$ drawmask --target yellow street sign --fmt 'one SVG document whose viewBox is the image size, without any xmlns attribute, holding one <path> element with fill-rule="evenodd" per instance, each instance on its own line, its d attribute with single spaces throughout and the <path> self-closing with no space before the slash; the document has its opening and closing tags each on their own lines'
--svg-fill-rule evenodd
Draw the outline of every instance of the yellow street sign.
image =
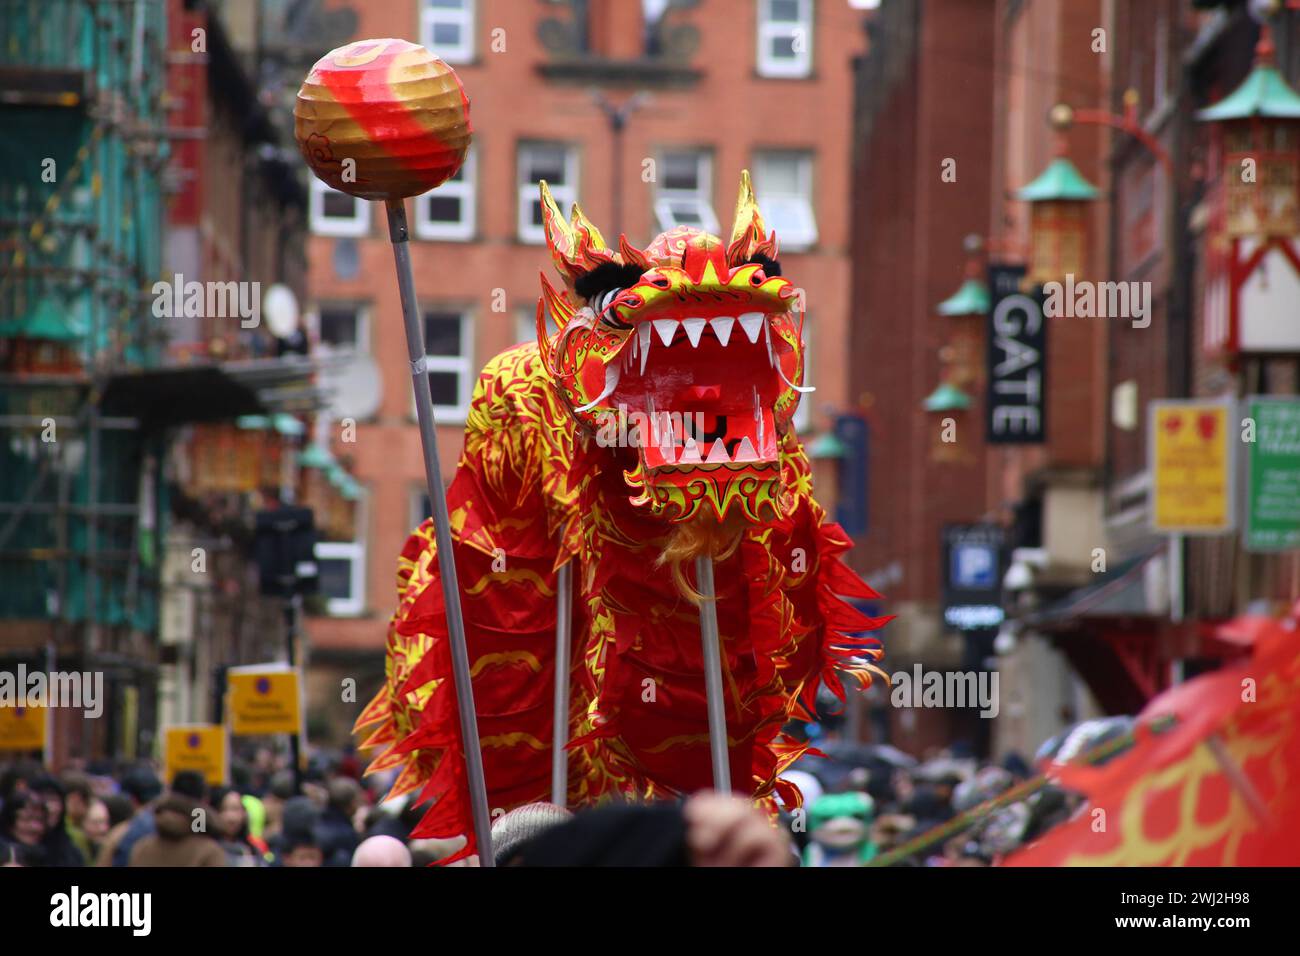
<svg viewBox="0 0 1300 956">
<path fill-rule="evenodd" d="M 298 734 L 301 730 L 301 716 L 299 678 L 298 672 L 281 666 L 268 665 L 233 668 L 228 672 L 228 708 L 230 732 L 234 735 Z"/>
<path fill-rule="evenodd" d="M 178 771 L 187 770 L 201 772 L 210 785 L 224 784 L 228 779 L 226 730 L 223 726 L 214 724 L 194 724 L 165 727 L 163 760 L 165 781 L 170 782 Z"/>
<path fill-rule="evenodd" d="M 1152 401 L 1148 421 L 1153 500 L 1152 517 L 1153 530 L 1166 533 L 1213 534 L 1230 531 L 1234 525 L 1233 496 L 1234 492 L 1233 469 L 1235 441 L 1229 404 L 1221 401 L 1189 401 Z"/>
</svg>

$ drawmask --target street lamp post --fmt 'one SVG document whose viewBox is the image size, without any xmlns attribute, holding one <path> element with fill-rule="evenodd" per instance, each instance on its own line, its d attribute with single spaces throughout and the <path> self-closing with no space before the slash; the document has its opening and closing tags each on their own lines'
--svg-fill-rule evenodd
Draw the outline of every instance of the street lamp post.
<svg viewBox="0 0 1300 956">
<path fill-rule="evenodd" d="M 618 105 L 610 100 L 599 89 L 591 93 L 594 102 L 601 110 L 609 124 L 611 136 L 611 226 L 613 235 L 619 235 L 623 232 L 622 209 L 622 198 L 624 139 L 627 124 L 631 114 L 649 101 L 649 94 L 644 91 L 639 91 Z"/>
</svg>

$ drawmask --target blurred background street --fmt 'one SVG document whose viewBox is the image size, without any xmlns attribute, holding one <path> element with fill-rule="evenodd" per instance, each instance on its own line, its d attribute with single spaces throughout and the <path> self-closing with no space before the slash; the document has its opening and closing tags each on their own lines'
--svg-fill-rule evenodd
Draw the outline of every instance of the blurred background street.
<svg viewBox="0 0 1300 956">
<path fill-rule="evenodd" d="M 1061 786 L 1042 798 L 1044 768 L 1115 740 L 1130 747 L 1134 716 L 1201 675 L 1234 673 L 1296 630 L 1300 600 L 1300 1 L 1197 0 L 0 0 L 0 669 L 103 675 L 102 711 L 0 707 L 0 766 L 63 776 L 59 798 L 132 796 L 117 825 L 185 768 L 277 806 L 306 792 L 336 830 L 320 858 L 347 862 L 358 834 L 408 836 L 413 816 L 373 809 L 385 780 L 363 786 L 350 727 L 382 680 L 397 555 L 429 509 L 388 234 L 381 210 L 311 176 L 294 141 L 294 95 L 313 62 L 354 38 L 397 37 L 419 42 L 455 68 L 471 100 L 475 142 L 455 178 L 410 202 L 411 248 L 444 478 L 452 478 L 479 369 L 503 348 L 536 338 L 537 272 L 551 270 L 536 182 L 638 248 L 677 224 L 725 235 L 739 170 L 748 168 L 785 274 L 806 294 L 807 394 L 795 418 L 819 500 L 855 541 L 850 566 L 885 598 L 860 609 L 897 617 L 882 630 L 883 670 L 908 679 L 824 700 L 806 733 L 830 758 L 797 763 L 805 793 L 868 792 L 875 848 L 883 853 L 1019 786 L 1018 810 L 925 842 L 899 860 L 992 863 L 1066 818 L 1079 803 Z M 282 668 L 295 735 L 194 736 L 238 719 L 240 667 L 262 694 Z M 930 703 L 923 692 L 927 675 L 961 674 L 992 697 Z M 291 855 L 289 843 L 250 851 L 264 861 Z"/>
</svg>

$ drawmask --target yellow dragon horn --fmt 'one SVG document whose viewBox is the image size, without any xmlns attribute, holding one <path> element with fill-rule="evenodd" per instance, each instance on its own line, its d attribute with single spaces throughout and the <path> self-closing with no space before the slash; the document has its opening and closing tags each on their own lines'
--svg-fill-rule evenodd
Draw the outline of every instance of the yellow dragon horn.
<svg viewBox="0 0 1300 956">
<path fill-rule="evenodd" d="M 579 204 L 575 202 L 572 207 L 571 220 L 571 231 L 578 240 L 578 244 L 582 251 L 607 250 L 607 245 L 602 235 L 595 225 L 587 218 L 580 208 Z M 582 242 L 582 235 L 585 231 L 587 240 Z"/>
<path fill-rule="evenodd" d="M 540 188 L 544 232 L 556 267 L 571 288 L 576 278 L 589 271 L 601 262 L 615 260 L 615 255 L 607 246 L 600 232 L 583 213 L 577 203 L 573 204 L 571 222 L 566 222 L 545 181 L 540 181 Z"/>
<path fill-rule="evenodd" d="M 765 225 L 758 207 L 749 171 L 746 169 L 741 171 L 741 179 L 727 255 L 728 262 L 733 266 L 741 264 L 752 255 L 756 246 L 765 241 L 766 237 Z"/>
<path fill-rule="evenodd" d="M 544 180 L 539 182 L 544 230 L 547 242 L 557 267 L 562 273 L 567 275 L 574 260 L 577 245 L 574 232 L 558 207 L 547 184 Z"/>
</svg>

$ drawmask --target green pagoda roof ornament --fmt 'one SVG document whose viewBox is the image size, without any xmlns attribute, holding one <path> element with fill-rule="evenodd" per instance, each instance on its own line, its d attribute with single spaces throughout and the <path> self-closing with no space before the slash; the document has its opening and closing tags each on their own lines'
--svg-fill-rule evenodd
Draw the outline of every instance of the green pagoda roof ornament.
<svg viewBox="0 0 1300 956">
<path fill-rule="evenodd" d="M 313 443 L 303 450 L 299 457 L 299 466 L 305 468 L 326 469 L 335 462 L 328 450 L 317 443 Z"/>
<path fill-rule="evenodd" d="M 39 299 L 34 310 L 28 315 L 0 322 L 0 337 L 22 337 L 33 339 L 69 343 L 83 338 L 88 334 L 84 324 L 59 308 L 50 297 Z"/>
<path fill-rule="evenodd" d="M 968 410 L 971 406 L 973 400 L 963 391 L 951 383 L 943 382 L 923 401 L 923 410 L 928 411 Z"/>
<path fill-rule="evenodd" d="M 1091 201 L 1097 199 L 1100 194 L 1099 190 L 1085 179 L 1074 164 L 1065 156 L 1057 156 L 1038 177 L 1017 192 L 1016 198 L 1029 202 L 1062 201 Z"/>
<path fill-rule="evenodd" d="M 955 293 L 937 306 L 937 314 L 945 316 L 986 316 L 990 307 L 990 295 L 986 284 L 978 278 L 971 277 L 966 279 Z"/>
<path fill-rule="evenodd" d="M 807 449 L 808 456 L 813 459 L 842 459 L 847 457 L 849 452 L 848 446 L 832 431 L 825 431 L 816 437 L 810 444 Z"/>
<path fill-rule="evenodd" d="M 1269 27 L 1265 23 L 1257 46 L 1255 64 L 1251 72 L 1237 88 L 1222 100 L 1197 112 L 1197 118 L 1202 121 L 1222 121 L 1246 119 L 1254 117 L 1300 119 L 1300 95 L 1288 85 L 1287 81 L 1274 65 L 1274 48 Z"/>
</svg>

